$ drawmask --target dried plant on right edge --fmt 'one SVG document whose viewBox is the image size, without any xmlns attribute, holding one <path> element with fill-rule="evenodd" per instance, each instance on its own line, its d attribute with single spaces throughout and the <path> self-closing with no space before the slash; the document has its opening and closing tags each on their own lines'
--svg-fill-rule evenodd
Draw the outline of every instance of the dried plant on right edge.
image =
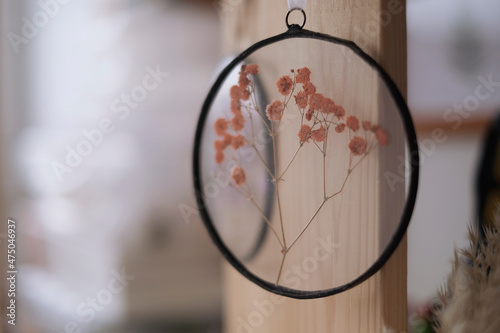
<svg viewBox="0 0 500 333">
<path fill-rule="evenodd" d="M 500 333 L 500 235 L 498 231 L 500 227 L 500 206 L 496 214 L 493 227 L 485 229 L 485 238 L 481 239 L 473 228 L 469 227 L 469 248 L 455 251 L 452 272 L 448 278 L 446 286 L 438 293 L 443 307 L 437 314 L 438 321 L 436 331 L 444 333 Z"/>
</svg>

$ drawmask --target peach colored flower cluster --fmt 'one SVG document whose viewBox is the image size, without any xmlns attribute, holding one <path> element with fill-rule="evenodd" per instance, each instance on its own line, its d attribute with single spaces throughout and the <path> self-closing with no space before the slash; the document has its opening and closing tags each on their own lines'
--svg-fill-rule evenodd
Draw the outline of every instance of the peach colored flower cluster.
<svg viewBox="0 0 500 333">
<path fill-rule="evenodd" d="M 276 83 L 277 91 L 282 100 L 276 99 L 270 102 L 262 113 L 259 110 L 252 76 L 259 74 L 259 66 L 255 64 L 241 66 L 237 85 L 231 87 L 229 93 L 231 100 L 230 105 L 231 119 L 220 118 L 215 121 L 214 128 L 217 138 L 213 144 L 216 152 L 215 159 L 217 164 L 223 163 L 227 153 L 236 164 L 231 171 L 232 184 L 238 192 L 247 197 L 262 215 L 281 247 L 282 259 L 276 282 L 278 285 L 286 255 L 313 221 L 325 203 L 341 193 L 348 179 L 361 160 L 352 165 L 353 159 L 358 156 L 362 157 L 369 153 L 375 143 L 385 147 L 389 142 L 388 134 L 380 126 L 346 113 L 344 107 L 325 95 L 321 94 L 311 80 L 312 72 L 307 66 L 296 70 L 291 69 L 291 74 L 281 76 Z M 324 200 L 316 212 L 309 220 L 300 234 L 290 243 L 286 243 L 284 221 L 279 196 L 280 183 L 301 148 L 307 143 L 313 142 L 323 156 L 323 194 Z M 281 230 L 281 236 L 254 200 L 249 186 L 242 187 L 247 183 L 247 175 L 241 164 L 239 154 L 234 154 L 245 145 L 250 141 L 275 186 Z M 350 138 L 346 148 L 350 154 L 349 166 L 341 189 L 335 192 L 327 188 L 327 154 L 330 141 L 328 136 L 343 133 Z M 281 172 L 278 171 L 276 157 L 276 140 L 280 123 L 285 113 L 290 111 L 294 101 L 300 117 L 297 134 L 299 146 L 296 152 Z M 267 129 L 267 133 L 273 141 L 274 171 L 269 167 L 256 148 L 252 114 L 258 115 Z M 250 124 L 246 126 L 250 133 L 246 135 L 245 124 L 248 120 Z M 248 118 L 244 117 L 242 109 L 248 114 Z"/>
<path fill-rule="evenodd" d="M 246 174 L 243 168 L 239 166 L 235 166 L 232 170 L 232 178 L 236 186 L 239 187 L 245 184 L 246 180 Z"/>
<path fill-rule="evenodd" d="M 267 106 L 266 110 L 266 114 L 269 120 L 273 121 L 277 121 L 281 120 L 282 115 L 284 111 L 284 106 L 282 102 L 278 100 L 274 100 Z"/>
<path fill-rule="evenodd" d="M 301 85 L 302 89 L 293 95 L 295 103 L 302 117 L 298 135 L 301 144 L 313 141 L 318 143 L 327 141 L 330 127 L 333 126 L 336 133 L 343 133 L 346 128 L 356 134 L 360 129 L 368 133 L 372 133 L 380 145 L 386 146 L 389 142 L 387 133 L 379 126 L 367 121 L 361 121 L 354 115 L 346 116 L 346 110 L 340 105 L 335 103 L 332 99 L 317 92 L 317 88 L 311 81 L 311 70 L 306 67 L 296 70 L 291 70 L 292 75 L 285 75 L 279 78 L 276 85 L 279 94 L 285 97 L 285 102 L 274 100 L 266 107 L 266 116 L 272 122 L 279 122 L 287 108 L 287 96 L 289 102 L 297 85 Z M 257 64 L 241 65 L 238 84 L 231 87 L 230 92 L 231 101 L 230 108 L 233 117 L 229 120 L 220 117 L 214 124 L 215 133 L 220 137 L 214 144 L 216 152 L 215 160 L 220 165 L 225 159 L 225 151 L 230 145 L 235 151 L 247 144 L 247 140 L 244 135 L 239 134 L 244 128 L 246 121 L 242 111 L 242 102 L 248 102 L 253 92 L 251 88 L 252 81 L 249 76 L 258 74 L 260 69 Z M 349 141 L 348 148 L 353 155 L 358 156 L 365 154 L 369 146 L 365 135 L 356 135 Z M 242 185 L 241 179 L 247 179 L 241 176 L 238 183 L 233 175 L 233 181 L 237 184 Z M 237 134 L 234 135 L 227 133 L 230 128 Z M 244 173 L 243 169 L 236 174 Z"/>
<path fill-rule="evenodd" d="M 301 84 L 303 88 L 293 96 L 296 104 L 302 117 L 301 125 L 299 129 L 298 136 L 301 144 L 312 140 L 318 143 L 327 140 L 330 126 L 334 125 L 335 133 L 342 133 L 346 128 L 355 133 L 362 128 L 364 131 L 373 133 L 375 138 L 380 145 L 384 146 L 388 144 L 388 137 L 386 132 L 382 128 L 367 121 L 362 121 L 360 126 L 360 121 L 356 116 L 350 115 L 342 122 L 346 115 L 346 111 L 342 106 L 335 103 L 332 99 L 317 92 L 317 88 L 311 81 L 311 71 L 307 66 L 296 71 L 292 70 L 293 76 L 287 75 L 280 77 L 276 84 L 279 93 L 285 96 L 285 100 L 288 95 L 293 94 L 295 88 L 297 84 Z M 361 136 L 354 136 L 348 146 L 353 155 L 358 156 L 366 153 L 368 145 L 365 137 Z M 274 121 L 280 120 L 286 108 L 280 101 L 275 100 L 266 108 L 266 113 L 269 120 Z"/>
<path fill-rule="evenodd" d="M 214 128 L 216 133 L 220 138 L 214 142 L 214 147 L 216 152 L 215 159 L 217 164 L 221 164 L 225 159 L 225 150 L 230 147 L 235 151 L 247 145 L 247 140 L 244 135 L 238 133 L 243 131 L 246 121 L 242 111 L 242 102 L 246 102 L 250 100 L 252 92 L 251 87 L 252 82 L 249 75 L 255 75 L 259 73 L 259 65 L 251 64 L 249 65 L 242 65 L 241 70 L 239 74 L 238 85 L 235 85 L 230 88 L 230 95 L 231 99 L 230 108 L 232 115 L 231 121 L 220 117 L 214 124 Z M 234 184 L 238 187 L 244 185 L 246 181 L 246 175 L 244 169 L 240 166 L 233 168 L 232 177 Z M 232 135 L 228 132 L 230 129 L 234 132 Z"/>
</svg>

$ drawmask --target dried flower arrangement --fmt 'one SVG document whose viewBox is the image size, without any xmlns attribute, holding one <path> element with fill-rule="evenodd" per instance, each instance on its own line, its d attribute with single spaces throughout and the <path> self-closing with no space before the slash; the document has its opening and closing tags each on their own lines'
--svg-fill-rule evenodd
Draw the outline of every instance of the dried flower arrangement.
<svg viewBox="0 0 500 333">
<path fill-rule="evenodd" d="M 437 313 L 437 324 L 436 331 L 443 333 L 493 333 L 500 332 L 500 232 L 500 209 L 497 209 L 493 227 L 485 229 L 485 236 L 482 240 L 476 231 L 469 227 L 469 240 L 470 244 L 467 249 L 455 250 L 452 272 L 448 278 L 446 286 L 439 293 L 442 308 Z"/>
<path fill-rule="evenodd" d="M 325 204 L 343 191 L 351 174 L 362 161 L 377 145 L 386 146 L 388 142 L 388 134 L 381 127 L 368 121 L 361 121 L 354 115 L 347 115 L 343 107 L 324 95 L 316 91 L 316 87 L 311 81 L 311 71 L 306 67 L 296 70 L 291 69 L 291 75 L 285 75 L 279 78 L 276 84 L 278 93 L 282 96 L 282 100 L 275 99 L 266 107 L 265 112 L 261 112 L 258 106 L 253 77 L 259 73 L 259 66 L 255 64 L 241 65 L 238 84 L 230 88 L 232 119 L 220 118 L 215 121 L 214 128 L 218 138 L 214 143 L 216 163 L 220 165 L 228 158 L 238 163 L 232 170 L 232 188 L 249 200 L 261 214 L 280 245 L 282 258 L 276 281 L 278 286 L 287 253 L 291 250 L 312 223 Z M 280 183 L 299 153 L 305 147 L 317 150 L 323 157 L 323 201 L 308 220 L 300 233 L 289 243 L 285 238 L 286 221 L 284 221 L 280 196 Z M 247 176 L 237 150 L 248 145 L 252 147 L 275 186 L 275 194 L 280 222 L 280 233 L 276 229 L 255 200 L 247 181 Z M 340 189 L 330 192 L 326 185 L 327 155 L 327 147 L 333 140 L 332 136 L 348 132 L 351 137 L 347 148 L 349 152 L 349 165 Z M 285 112 L 293 112 L 292 108 L 298 111 L 300 121 L 297 125 L 298 147 L 293 155 L 281 170 L 278 170 L 277 157 L 277 140 L 281 121 Z M 269 167 L 257 148 L 254 121 L 254 116 L 261 120 L 273 143 L 274 168 Z M 295 93 L 299 86 L 303 89 Z"/>
</svg>

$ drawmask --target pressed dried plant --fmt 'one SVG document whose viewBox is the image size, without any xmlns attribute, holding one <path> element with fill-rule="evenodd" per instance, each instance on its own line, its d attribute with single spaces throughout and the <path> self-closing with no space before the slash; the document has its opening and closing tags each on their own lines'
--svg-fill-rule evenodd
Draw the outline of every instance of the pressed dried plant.
<svg viewBox="0 0 500 333">
<path fill-rule="evenodd" d="M 229 94 L 231 98 L 230 108 L 232 115 L 231 119 L 219 118 L 214 124 L 214 130 L 219 138 L 214 142 L 216 164 L 222 164 L 228 157 L 238 165 L 232 169 L 232 187 L 251 202 L 264 219 L 280 245 L 282 258 L 275 284 L 279 284 L 283 267 L 287 254 L 295 245 L 313 222 L 326 203 L 342 193 L 350 176 L 368 154 L 378 145 L 386 146 L 389 142 L 387 132 L 379 126 L 367 121 L 361 121 L 354 115 L 346 115 L 346 110 L 332 99 L 317 92 L 317 88 L 311 81 L 312 72 L 306 67 L 291 71 L 291 75 L 283 75 L 276 82 L 277 93 L 283 99 L 275 99 L 261 112 L 257 100 L 253 77 L 259 73 L 259 66 L 255 64 L 241 65 L 238 83 L 230 88 Z M 309 219 L 304 222 L 304 226 L 300 233 L 291 241 L 285 238 L 286 222 L 283 217 L 280 189 L 280 184 L 301 150 L 305 148 L 317 150 L 322 156 L 323 200 Z M 242 163 L 237 150 L 248 145 L 252 147 L 275 186 L 275 194 L 279 216 L 279 231 L 273 225 L 254 198 Z M 329 144 L 333 144 L 334 135 L 351 135 L 355 134 L 345 148 L 349 153 L 349 163 L 341 187 L 333 191 L 326 187 L 326 164 Z M 277 166 L 277 139 L 282 118 L 286 112 L 292 112 L 293 108 L 300 116 L 300 120 L 297 124 L 297 149 L 281 172 Z M 273 168 L 269 167 L 257 148 L 254 124 L 254 116 L 263 124 L 272 140 L 273 157 L 274 159 Z M 248 121 L 249 129 L 244 129 Z"/>
<path fill-rule="evenodd" d="M 484 229 L 485 238 L 479 237 L 477 230 L 469 226 L 469 245 L 466 249 L 455 250 L 451 273 L 447 280 L 446 284 L 438 293 L 441 304 L 441 308 L 437 313 L 436 331 L 442 333 L 495 333 L 500 332 L 500 233 L 500 208 L 497 208 L 493 226 Z"/>
</svg>

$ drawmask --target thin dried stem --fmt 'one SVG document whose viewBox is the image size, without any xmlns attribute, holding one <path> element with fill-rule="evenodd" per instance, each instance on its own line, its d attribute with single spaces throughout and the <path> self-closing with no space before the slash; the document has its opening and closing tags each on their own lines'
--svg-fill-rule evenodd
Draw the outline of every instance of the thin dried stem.
<svg viewBox="0 0 500 333">
<path fill-rule="evenodd" d="M 286 257 L 287 252 L 285 251 L 284 250 L 281 262 L 280 267 L 277 278 L 276 283 L 276 285 L 278 285 L 280 280 Z"/>
<path fill-rule="evenodd" d="M 295 244 L 300 238 L 310 225 L 321 209 L 327 201 L 329 199 L 324 199 L 323 201 L 316 211 L 310 219 L 309 221 L 300 233 L 296 238 L 286 250 L 287 253 Z"/>
<path fill-rule="evenodd" d="M 272 179 L 275 180 L 274 175 L 271 171 L 267 164 L 264 160 L 262 156 L 259 151 L 255 145 L 255 143 L 254 143 L 251 145 L 253 149 L 254 149 L 257 154 L 257 155 L 262 163 L 264 167 Z"/>
<path fill-rule="evenodd" d="M 259 108 L 258 105 L 255 94 L 255 90 L 253 81 L 251 81 L 251 85 L 250 102 L 253 106 L 253 110 L 257 113 L 263 122 L 267 129 L 269 134 L 273 133 L 272 132 L 271 128 L 269 127 L 268 123 L 264 117 L 261 113 Z"/>
<path fill-rule="evenodd" d="M 258 205 L 255 201 L 253 197 L 249 197 L 250 201 L 253 203 L 256 208 L 260 213 L 266 222 L 268 226 L 272 231 L 276 237 L 276 238 L 280 244 L 280 245 L 283 249 L 284 246 L 277 232 L 273 226 L 272 227 L 271 223 L 263 211 Z"/>
<path fill-rule="evenodd" d="M 312 141 L 318 149 L 322 154 L 324 153 L 321 147 L 319 147 L 319 146 L 314 140 Z"/>
<path fill-rule="evenodd" d="M 278 206 L 279 214 L 283 244 L 283 249 L 286 249 L 286 241 L 284 229 L 283 218 L 281 203 L 279 189 L 279 183 L 280 182 L 276 181 L 276 177 L 275 177 L 274 176 L 275 182 L 275 188 Z M 273 146 L 274 164 L 274 175 L 276 176 L 278 166 L 277 165 L 277 159 L 276 138 L 275 129 L 272 123 L 272 130 L 273 128 L 272 135 Z"/>
<path fill-rule="evenodd" d="M 303 145 L 303 143 L 299 143 L 299 146 L 295 152 L 293 156 L 287 165 L 285 169 L 282 173 L 277 179 L 277 181 L 281 180 L 284 175 L 287 171 L 291 165 L 292 163 L 295 159 L 299 151 Z"/>
<path fill-rule="evenodd" d="M 323 190 L 324 198 L 326 198 L 326 153 L 327 139 L 327 135 L 323 143 L 323 182 Z"/>
<path fill-rule="evenodd" d="M 250 191 L 250 189 L 248 189 L 249 193 L 245 193 L 240 189 L 235 186 L 231 183 L 228 185 L 235 190 L 244 197 L 252 203 L 259 212 L 264 219 L 266 223 L 273 233 L 278 241 L 281 247 L 283 248 L 283 244 L 275 229 L 272 225 L 268 218 L 259 205 L 258 205 Z"/>
<path fill-rule="evenodd" d="M 291 249 L 304 233 L 312 223 L 319 212 L 322 208 L 326 202 L 333 198 L 342 192 L 346 184 L 349 177 L 354 169 L 359 163 L 363 157 L 367 155 L 368 151 L 353 168 L 348 168 L 348 172 L 340 189 L 336 192 L 330 196 L 326 197 L 325 198 L 321 205 L 320 205 L 316 211 L 305 226 L 300 233 L 287 249 L 286 252 L 287 252 Z"/>
</svg>

